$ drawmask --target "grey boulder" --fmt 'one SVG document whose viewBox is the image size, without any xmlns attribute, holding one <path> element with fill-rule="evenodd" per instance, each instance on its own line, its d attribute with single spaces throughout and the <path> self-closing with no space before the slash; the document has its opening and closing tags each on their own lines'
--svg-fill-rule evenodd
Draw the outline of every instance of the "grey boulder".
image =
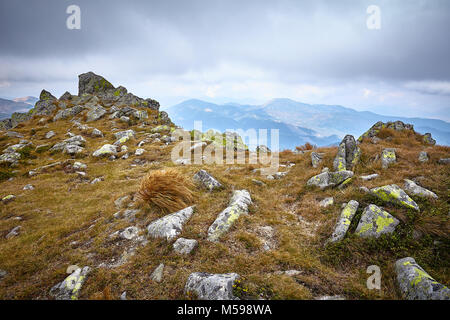
<svg viewBox="0 0 450 320">
<path fill-rule="evenodd" d="M 233 286 L 236 280 L 241 277 L 236 273 L 218 274 L 212 274 L 200 272 L 195 273 L 191 273 L 188 278 L 184 290 L 186 294 L 195 293 L 198 299 L 203 300 L 240 300 L 233 295 Z"/>
<path fill-rule="evenodd" d="M 191 206 L 179 211 L 165 216 L 150 223 L 147 228 L 148 232 L 148 235 L 154 238 L 164 238 L 169 241 L 177 237 L 181 232 L 184 225 L 190 218 L 194 212 L 194 206 Z"/>
</svg>

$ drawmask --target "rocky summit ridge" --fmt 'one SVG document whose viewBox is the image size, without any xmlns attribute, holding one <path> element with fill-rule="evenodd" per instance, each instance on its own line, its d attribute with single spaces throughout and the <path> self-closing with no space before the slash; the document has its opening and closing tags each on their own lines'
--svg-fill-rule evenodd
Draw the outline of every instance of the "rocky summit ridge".
<svg viewBox="0 0 450 320">
<path fill-rule="evenodd" d="M 450 207 L 448 201 L 450 148 L 437 145 L 430 134 L 420 135 L 411 125 L 400 122 L 376 123 L 358 139 L 348 134 L 337 147 L 318 148 L 308 145 L 280 152 L 277 171 L 268 174 L 263 164 L 237 163 L 221 165 L 208 162 L 193 162 L 191 156 L 212 146 L 250 153 L 240 136 L 234 133 L 185 131 L 175 126 L 156 100 L 137 97 L 121 86 L 115 87 L 102 76 L 89 72 L 79 75 L 77 96 L 66 91 L 59 99 L 44 89 L 32 111 L 2 121 L 0 127 L 0 299 L 386 299 L 450 299 L 448 266 L 449 256 Z M 175 161 L 170 157 L 178 139 L 172 135 L 177 129 L 191 138 L 187 149 L 189 154 Z M 381 284 L 379 288 L 370 287 L 366 276 L 369 265 L 381 269 Z M 169 191 L 183 193 L 186 188 L 190 192 L 182 201 L 171 203 Z M 267 146 L 258 146 L 257 154 L 273 155 Z M 154 198 L 154 193 L 164 196 Z"/>
</svg>

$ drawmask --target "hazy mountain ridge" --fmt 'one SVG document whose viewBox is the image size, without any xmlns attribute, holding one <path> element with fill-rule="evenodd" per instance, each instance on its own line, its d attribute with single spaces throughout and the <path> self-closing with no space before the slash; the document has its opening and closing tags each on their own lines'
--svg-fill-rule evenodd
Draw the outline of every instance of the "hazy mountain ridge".
<svg viewBox="0 0 450 320">
<path fill-rule="evenodd" d="M 245 130 L 255 128 L 280 129 L 280 148 L 291 148 L 309 142 L 322 146 L 338 143 L 345 134 L 351 134 L 358 137 L 373 124 L 379 121 L 385 122 L 398 120 L 413 124 L 417 132 L 423 133 L 430 132 L 439 144 L 450 145 L 450 123 L 436 119 L 399 117 L 382 115 L 367 111 L 357 111 L 353 109 L 337 105 L 311 105 L 284 98 L 278 98 L 261 105 L 244 105 L 233 103 L 220 105 L 195 99 L 188 100 L 167 109 L 171 117 L 179 124 L 188 129 L 192 129 L 194 120 L 203 120 L 204 129 L 214 128 L 220 130 L 241 128 Z"/>
<path fill-rule="evenodd" d="M 38 99 L 34 97 L 29 96 L 21 98 L 17 98 L 12 100 L 0 98 L 0 119 L 2 119 L 10 117 L 12 113 L 17 112 L 26 112 L 32 108 L 37 101 Z"/>
</svg>

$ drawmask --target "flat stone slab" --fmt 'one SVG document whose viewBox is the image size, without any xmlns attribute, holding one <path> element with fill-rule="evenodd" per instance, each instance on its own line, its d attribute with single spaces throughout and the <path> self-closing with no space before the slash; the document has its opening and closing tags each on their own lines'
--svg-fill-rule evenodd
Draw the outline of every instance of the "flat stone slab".
<svg viewBox="0 0 450 320">
<path fill-rule="evenodd" d="M 395 264 L 395 268 L 397 275 L 397 282 L 404 298 L 408 300 L 450 300 L 450 289 L 442 284 L 439 283 L 433 278 L 423 269 L 418 265 L 414 259 L 410 257 L 407 257 L 402 259 L 397 260 Z"/>
<path fill-rule="evenodd" d="M 365 208 L 358 225 L 355 233 L 359 236 L 366 238 L 372 237 L 377 238 L 384 234 L 388 234 L 394 232 L 395 228 L 399 224 L 399 220 L 394 217 L 387 212 L 375 205 L 371 204 Z"/>
<path fill-rule="evenodd" d="M 197 298 L 201 300 L 240 300 L 233 295 L 233 286 L 236 280 L 241 277 L 236 273 L 218 274 L 212 274 L 199 272 L 189 274 L 184 290 L 186 295 L 187 294 L 195 293 Z"/>
<path fill-rule="evenodd" d="M 349 201 L 341 212 L 338 222 L 336 224 L 335 229 L 331 237 L 327 242 L 336 242 L 342 240 L 345 236 L 350 226 L 352 220 L 355 215 L 360 203 L 354 200 Z"/>
<path fill-rule="evenodd" d="M 438 196 L 433 192 L 416 184 L 414 181 L 408 179 L 404 179 L 405 183 L 404 185 L 404 189 L 409 195 L 427 198 L 431 198 L 438 199 Z"/>
<path fill-rule="evenodd" d="M 181 232 L 184 225 L 190 218 L 194 212 L 195 206 L 191 206 L 179 211 L 165 216 L 150 223 L 147 228 L 148 232 L 148 235 L 154 238 L 164 238 L 169 241 L 177 237 Z"/>
<path fill-rule="evenodd" d="M 238 190 L 234 191 L 228 207 L 220 213 L 208 230 L 208 241 L 217 241 L 221 236 L 227 232 L 240 215 L 248 213 L 248 207 L 252 202 L 250 194 L 247 190 Z"/>
<path fill-rule="evenodd" d="M 416 203 L 406 194 L 404 190 L 403 190 L 395 184 L 372 188 L 369 192 L 385 202 L 395 204 L 400 206 L 418 211 L 420 211 L 420 209 Z"/>
</svg>

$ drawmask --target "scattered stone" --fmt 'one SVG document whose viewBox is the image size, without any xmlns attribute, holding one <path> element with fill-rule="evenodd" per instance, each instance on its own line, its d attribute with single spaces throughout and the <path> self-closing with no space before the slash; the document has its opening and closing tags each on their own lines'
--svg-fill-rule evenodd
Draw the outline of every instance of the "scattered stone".
<svg viewBox="0 0 450 320">
<path fill-rule="evenodd" d="M 352 135 L 346 135 L 340 144 L 338 148 L 338 152 L 334 160 L 333 165 L 335 171 L 341 171 L 352 170 L 359 160 L 361 155 L 361 151 L 355 139 Z"/>
<path fill-rule="evenodd" d="M 439 163 L 442 164 L 449 164 L 450 162 L 450 158 L 441 158 L 440 160 L 439 158 Z"/>
<path fill-rule="evenodd" d="M 49 294 L 57 300 L 77 300 L 81 288 L 84 282 L 86 277 L 90 271 L 90 267 L 81 268 L 77 269 L 63 281 L 52 287 Z"/>
<path fill-rule="evenodd" d="M 174 251 L 180 254 L 188 254 L 192 252 L 198 244 L 197 240 L 192 239 L 178 238 L 173 245 Z"/>
<path fill-rule="evenodd" d="M 17 226 L 15 227 L 6 235 L 6 239 L 8 239 L 19 235 L 21 228 L 21 226 Z"/>
<path fill-rule="evenodd" d="M 99 149 L 95 151 L 92 155 L 92 156 L 97 157 L 104 157 L 117 154 L 117 150 L 116 146 L 109 144 L 105 144 Z"/>
<path fill-rule="evenodd" d="M 301 270 L 287 270 L 285 271 L 277 271 L 273 273 L 276 275 L 285 275 L 293 277 L 299 275 L 303 273 Z"/>
<path fill-rule="evenodd" d="M 190 218 L 194 212 L 194 206 L 191 206 L 179 211 L 165 216 L 150 223 L 147 228 L 148 232 L 148 235 L 154 238 L 164 238 L 169 241 L 177 237 L 181 232 L 184 225 Z"/>
<path fill-rule="evenodd" d="M 248 207 L 252 202 L 250 194 L 247 190 L 235 190 L 227 208 L 221 212 L 213 223 L 208 230 L 208 241 L 217 241 L 223 234 L 227 232 L 233 223 L 238 219 L 240 215 L 244 214 L 248 214 Z"/>
<path fill-rule="evenodd" d="M 120 235 L 119 236 L 124 239 L 131 240 L 138 237 L 139 233 L 139 229 L 138 228 L 134 226 L 131 226 L 126 228 L 118 234 Z"/>
<path fill-rule="evenodd" d="M 406 194 L 404 190 L 403 190 L 395 184 L 392 184 L 371 189 L 370 192 L 377 197 L 382 200 L 386 202 L 394 204 L 419 211 L 420 210 L 417 204 Z"/>
<path fill-rule="evenodd" d="M 125 291 L 121 294 L 120 299 L 121 300 L 127 300 L 127 292 Z"/>
<path fill-rule="evenodd" d="M 427 152 L 423 151 L 422 150 L 419 154 L 418 159 L 420 162 L 424 163 L 429 161 L 429 158 Z"/>
<path fill-rule="evenodd" d="M 80 147 L 84 147 L 86 142 L 86 141 L 81 135 L 77 135 L 63 141 L 55 144 L 50 150 L 52 152 L 63 151 L 67 149 L 68 149 L 68 151 L 74 150 L 74 151 L 78 148 L 74 148 L 77 146 Z"/>
<path fill-rule="evenodd" d="M 50 145 L 48 144 L 42 144 L 44 145 L 39 145 L 35 148 L 35 152 L 40 153 L 46 151 L 50 149 Z"/>
<path fill-rule="evenodd" d="M 0 269 L 0 282 L 5 276 L 6 278 L 7 273 L 8 275 L 7 271 Z"/>
<path fill-rule="evenodd" d="M 135 155 L 138 156 L 142 155 L 145 151 L 145 149 L 142 149 L 140 148 L 135 151 Z"/>
<path fill-rule="evenodd" d="M 99 130 L 95 128 L 92 131 L 91 135 L 94 137 L 102 137 L 104 136 L 102 132 Z"/>
<path fill-rule="evenodd" d="M 413 181 L 408 179 L 404 179 L 405 183 L 404 186 L 404 190 L 412 196 L 416 196 L 428 198 L 432 198 L 437 199 L 438 197 L 435 193 L 418 185 Z"/>
<path fill-rule="evenodd" d="M 119 140 L 125 137 L 131 138 L 135 137 L 135 133 L 134 130 L 131 129 L 129 130 L 118 132 L 114 134 L 115 138 Z"/>
<path fill-rule="evenodd" d="M 359 190 L 363 193 L 370 193 L 370 191 L 367 187 L 363 186 L 359 187 Z"/>
<path fill-rule="evenodd" d="M 159 283 L 160 282 L 162 281 L 163 273 L 164 269 L 164 265 L 162 262 L 153 272 L 151 275 L 151 280 L 152 280 Z"/>
<path fill-rule="evenodd" d="M 355 215 L 359 205 L 358 201 L 352 200 L 347 203 L 345 207 L 342 211 L 339 219 L 335 227 L 335 229 L 331 237 L 327 242 L 336 242 L 342 240 L 345 236 L 350 226 L 352 220 Z"/>
<path fill-rule="evenodd" d="M 377 174 L 370 174 L 372 175 L 360 176 L 360 180 L 361 179 L 365 181 L 373 180 L 374 179 L 379 177 L 379 175 Z"/>
<path fill-rule="evenodd" d="M 450 300 L 450 289 L 442 284 L 439 283 L 433 278 L 419 265 L 418 265 L 414 259 L 410 257 L 408 257 L 397 260 L 395 264 L 395 268 L 397 275 L 397 281 L 401 292 L 404 298 L 408 300 Z"/>
<path fill-rule="evenodd" d="M 200 272 L 196 272 L 190 274 L 187 280 L 184 291 L 187 294 L 195 293 L 197 298 L 201 300 L 240 300 L 233 295 L 233 286 L 236 280 L 237 280 L 241 277 L 237 273 L 220 274 L 212 274 Z"/>
<path fill-rule="evenodd" d="M 337 172 L 324 172 L 318 175 L 314 176 L 307 181 L 307 185 L 310 186 L 317 186 L 323 189 L 336 186 L 340 184 L 349 178 L 353 177 L 353 172 L 351 171 L 339 171 Z"/>
<path fill-rule="evenodd" d="M 220 183 L 213 177 L 207 172 L 204 170 L 200 170 L 193 176 L 194 180 L 198 182 L 204 187 L 211 192 L 211 191 L 223 188 L 222 184 Z"/>
<path fill-rule="evenodd" d="M 383 234 L 393 233 L 396 227 L 399 223 L 399 220 L 394 217 L 387 212 L 375 205 L 371 204 L 365 208 L 362 215 L 356 230 L 355 233 L 360 236 L 365 238 L 372 237 L 378 238 Z"/>
<path fill-rule="evenodd" d="M 49 139 L 57 135 L 55 133 L 54 131 L 50 131 L 46 133 L 45 136 L 46 139 Z"/>
<path fill-rule="evenodd" d="M 91 184 L 95 184 L 99 182 L 104 181 L 104 178 L 102 177 L 98 177 L 100 178 L 95 178 L 89 183 Z"/>
<path fill-rule="evenodd" d="M 313 168 L 317 168 L 322 161 L 323 157 L 323 153 L 321 153 L 311 152 L 311 160 Z"/>
<path fill-rule="evenodd" d="M 319 202 L 319 206 L 322 207 L 327 207 L 334 204 L 334 198 L 332 197 L 328 197 L 324 199 Z"/>
<path fill-rule="evenodd" d="M 34 186 L 30 184 L 28 184 L 24 186 L 23 189 L 24 190 L 33 190 L 34 188 Z"/>
<path fill-rule="evenodd" d="M 121 122 L 128 123 L 130 122 L 130 118 L 126 116 L 121 116 L 119 119 Z"/>
<path fill-rule="evenodd" d="M 5 204 L 6 204 L 16 199 L 16 196 L 11 194 L 9 195 L 8 195 L 2 198 L 2 202 Z"/>
<path fill-rule="evenodd" d="M 387 169 L 391 163 L 395 163 L 396 161 L 396 156 L 395 149 L 393 148 L 387 148 L 383 150 L 381 155 L 382 167 L 383 169 Z"/>
<path fill-rule="evenodd" d="M 253 179 L 252 178 L 252 183 L 256 184 L 255 185 L 261 186 L 265 186 L 267 185 L 263 182 L 259 180 Z"/>
<path fill-rule="evenodd" d="M 322 173 L 329 172 L 329 168 L 328 167 L 324 167 L 321 172 Z"/>
<path fill-rule="evenodd" d="M 318 300 L 346 300 L 346 298 L 345 297 L 341 295 L 328 296 L 324 295 L 326 296 L 321 296 L 315 299 Z"/>
<path fill-rule="evenodd" d="M 72 167 L 73 169 L 78 170 L 85 170 L 87 167 L 87 165 L 83 163 L 77 161 L 76 163 L 75 161 Z"/>
<path fill-rule="evenodd" d="M 89 122 L 96 121 L 103 117 L 107 112 L 108 111 L 99 105 L 96 106 L 92 107 L 90 111 L 87 113 L 87 117 L 86 122 Z"/>
</svg>

